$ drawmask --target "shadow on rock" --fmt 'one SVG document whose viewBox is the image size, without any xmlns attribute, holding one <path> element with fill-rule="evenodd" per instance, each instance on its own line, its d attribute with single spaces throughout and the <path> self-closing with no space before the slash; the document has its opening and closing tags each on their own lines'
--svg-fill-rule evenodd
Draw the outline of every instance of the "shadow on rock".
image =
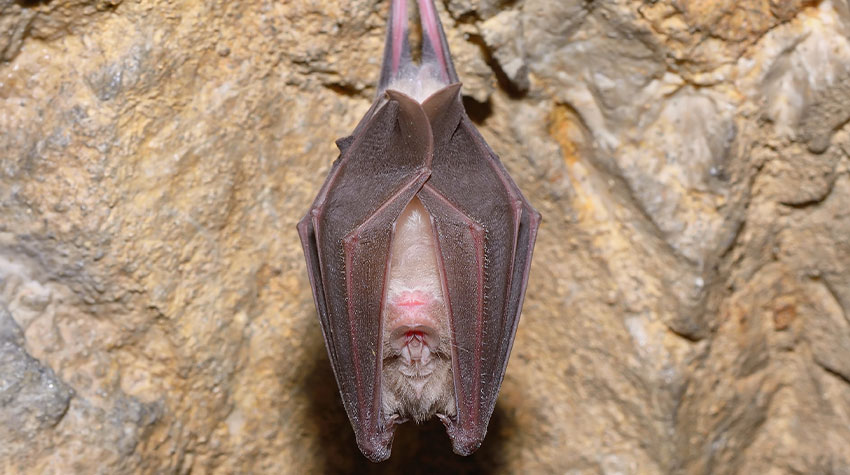
<svg viewBox="0 0 850 475">
<path fill-rule="evenodd" d="M 488 434 L 481 448 L 471 456 L 463 457 L 452 453 L 450 441 L 442 424 L 436 419 L 420 425 L 410 422 L 397 427 L 390 459 L 381 463 L 372 463 L 362 455 L 357 447 L 353 431 L 343 407 L 335 379 L 325 352 L 318 355 L 306 382 L 306 388 L 311 402 L 308 409 L 321 431 L 319 435 L 325 461 L 325 473 L 407 473 L 487 473 L 504 464 L 502 453 L 507 440 L 503 435 L 514 431 L 508 430 L 512 423 L 507 413 L 497 404 L 489 424 Z"/>
</svg>

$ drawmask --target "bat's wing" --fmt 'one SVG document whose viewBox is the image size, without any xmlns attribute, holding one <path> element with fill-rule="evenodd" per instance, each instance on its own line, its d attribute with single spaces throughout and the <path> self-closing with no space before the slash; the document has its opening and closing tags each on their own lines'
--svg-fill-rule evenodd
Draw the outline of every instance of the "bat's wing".
<svg viewBox="0 0 850 475">
<path fill-rule="evenodd" d="M 418 196 L 434 219 L 441 258 L 440 263 L 449 303 L 453 343 L 453 371 L 457 404 L 457 418 L 443 418 L 457 454 L 467 455 L 477 449 L 483 440 L 504 374 L 518 322 L 540 216 L 523 196 L 498 159 L 471 123 L 464 110 L 460 96 L 460 84 L 454 84 L 436 93 L 422 104 L 434 133 L 434 153 L 431 176 Z"/>
<path fill-rule="evenodd" d="M 308 273 L 326 344 L 345 408 L 355 430 L 358 445 L 367 457 L 376 461 L 388 458 L 393 423 L 382 418 L 380 403 L 382 344 L 380 327 L 384 281 L 389 253 L 393 223 L 428 177 L 433 145 L 429 121 L 420 105 L 404 95 L 388 90 L 387 97 L 358 128 L 353 136 L 339 141 L 341 154 L 307 215 L 297 224 L 308 265 Z"/>
</svg>

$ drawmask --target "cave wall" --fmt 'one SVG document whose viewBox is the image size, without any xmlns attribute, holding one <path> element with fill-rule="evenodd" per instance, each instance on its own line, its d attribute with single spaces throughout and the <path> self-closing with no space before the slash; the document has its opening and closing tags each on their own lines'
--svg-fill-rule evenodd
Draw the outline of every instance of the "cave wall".
<svg viewBox="0 0 850 475">
<path fill-rule="evenodd" d="M 523 313 L 499 400 L 484 447 L 468 459 L 453 455 L 439 423 L 400 426 L 390 462 L 372 465 L 358 452 L 328 364 L 295 228 L 337 155 L 333 140 L 348 134 L 373 101 L 388 1 L 326 1 L 0 0 L 0 412 L 0 473 L 294 473 L 452 470 L 543 473 L 825 473 L 850 474 L 850 129 L 850 6 L 847 1 L 781 0 L 438 0 L 471 117 L 543 218 Z"/>
</svg>

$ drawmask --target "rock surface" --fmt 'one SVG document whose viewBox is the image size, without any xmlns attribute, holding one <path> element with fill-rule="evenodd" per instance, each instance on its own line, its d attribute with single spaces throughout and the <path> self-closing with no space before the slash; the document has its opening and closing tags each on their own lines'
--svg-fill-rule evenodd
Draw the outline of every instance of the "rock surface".
<svg viewBox="0 0 850 475">
<path fill-rule="evenodd" d="M 846 0 L 657 0 L 450 0 L 438 2 L 472 116 L 544 220 L 513 354 L 484 446 L 470 458 L 455 457 L 439 423 L 399 428 L 391 461 L 375 466 L 359 455 L 335 386 L 318 325 L 295 227 L 337 155 L 333 140 L 348 134 L 372 102 L 388 2 L 261 1 L 250 6 L 224 1 L 0 0 L 0 280 L 0 473 L 312 473 L 452 470 L 515 473 L 850 473 L 850 96 L 850 6 Z"/>
</svg>

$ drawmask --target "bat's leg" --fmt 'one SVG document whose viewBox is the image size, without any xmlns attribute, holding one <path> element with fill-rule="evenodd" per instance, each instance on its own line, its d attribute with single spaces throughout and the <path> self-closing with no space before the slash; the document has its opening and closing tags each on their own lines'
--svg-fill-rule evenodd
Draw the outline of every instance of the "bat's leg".
<svg viewBox="0 0 850 475">
<path fill-rule="evenodd" d="M 392 0 L 387 27 L 387 32 L 384 55 L 379 84 L 379 95 L 388 88 L 390 84 L 402 74 L 405 68 L 412 63 L 409 42 L 407 0 Z"/>
<path fill-rule="evenodd" d="M 421 62 L 417 65 L 413 61 L 410 50 L 408 24 L 408 9 L 407 0 L 392 0 L 387 28 L 387 34 L 381 74 L 378 91 L 379 95 L 388 89 L 401 91 L 421 102 L 433 93 L 447 85 L 459 82 L 451 58 L 443 29 L 432 0 L 418 0 L 418 4 L 423 34 Z"/>
<path fill-rule="evenodd" d="M 433 0 L 418 0 L 420 19 L 423 31 L 422 60 L 423 65 L 427 63 L 432 63 L 437 66 L 440 78 L 447 84 L 457 83 L 459 81 L 453 65 L 444 31 L 434 5 Z"/>
</svg>

